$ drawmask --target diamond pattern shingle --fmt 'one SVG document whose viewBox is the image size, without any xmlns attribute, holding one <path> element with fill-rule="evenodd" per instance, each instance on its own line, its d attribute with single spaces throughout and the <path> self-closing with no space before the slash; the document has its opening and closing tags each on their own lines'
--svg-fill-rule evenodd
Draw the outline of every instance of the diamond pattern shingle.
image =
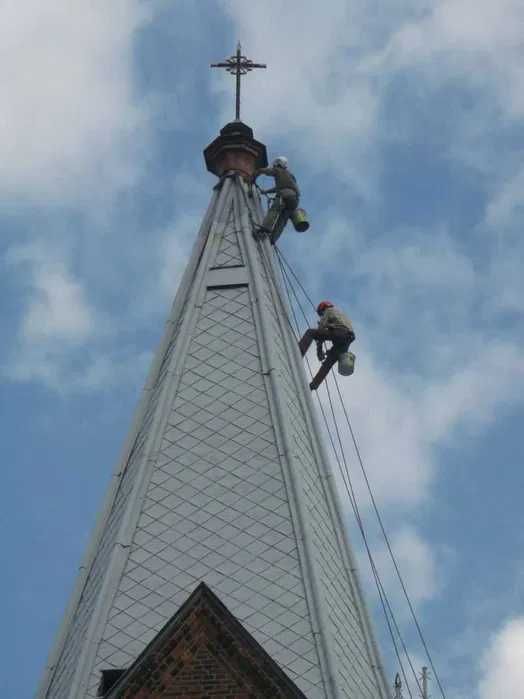
<svg viewBox="0 0 524 699">
<path fill-rule="evenodd" d="M 219 235 L 219 242 L 217 254 L 213 262 L 213 267 L 228 267 L 242 265 L 244 264 L 242 252 L 239 244 L 238 233 L 236 226 L 236 222 L 233 207 L 230 210 L 230 215 L 226 225 Z"/>
<path fill-rule="evenodd" d="M 117 477 L 117 487 L 79 596 L 68 622 L 58 659 L 40 696 L 56 699 L 95 699 L 101 669 L 128 667 L 203 580 L 309 698 L 326 699 L 335 696 L 322 659 L 328 656 L 340 698 L 383 699 L 382 687 L 372 666 L 377 664 L 366 639 L 359 604 L 333 514 L 336 504 L 328 493 L 306 413 L 310 409 L 291 366 L 289 329 L 283 316 L 269 258 L 270 250 L 255 242 L 237 207 L 243 196 L 240 182 L 227 180 L 217 207 L 220 217 L 210 221 L 205 249 L 199 260 L 199 288 L 188 288 L 190 302 L 183 303 L 184 315 L 175 314 L 136 428 L 128 456 Z M 247 270 L 248 284 L 220 284 L 220 274 L 208 289 L 205 270 L 241 266 Z M 275 390 L 286 420 L 281 425 L 275 405 Z M 271 348 L 271 358 L 263 356 L 262 332 Z M 306 519 L 304 532 L 297 516 L 298 501 Z M 322 630 L 319 634 L 315 614 L 321 614 Z M 313 588 L 322 604 L 319 608 L 312 595 Z M 309 546 L 307 560 L 303 542 L 306 538 Z M 290 452 L 283 447 L 284 431 Z"/>
<path fill-rule="evenodd" d="M 97 670 L 112 660 L 111 651 L 127 654 L 127 665 L 136 657 L 137 643 L 143 647 L 166 621 L 157 611 L 159 602 L 174 612 L 202 579 L 208 584 L 263 646 L 268 637 L 276 639 L 275 657 L 294 679 L 318 666 L 296 546 L 289 537 L 293 536 L 289 507 L 263 378 L 248 287 L 211 290 L 207 292 L 186 360 L 177 394 L 167 418 L 157 460 L 145 498 L 126 569 L 99 649 Z M 302 683 L 312 696 L 317 696 L 321 678 L 318 672 L 315 678 Z M 213 332 L 207 331 L 209 318 L 214 319 Z M 306 622 L 303 629 L 294 628 L 299 621 Z M 197 405 L 198 409 L 187 411 L 187 404 Z M 288 545 L 276 547 L 284 539 Z"/>
</svg>

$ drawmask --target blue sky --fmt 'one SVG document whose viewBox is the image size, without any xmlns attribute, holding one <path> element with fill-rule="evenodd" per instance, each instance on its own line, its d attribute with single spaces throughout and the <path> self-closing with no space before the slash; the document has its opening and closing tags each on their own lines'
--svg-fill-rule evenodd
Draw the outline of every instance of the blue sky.
<svg viewBox="0 0 524 699">
<path fill-rule="evenodd" d="M 20 0 L 2 7 L 0 138 L 0 305 L 3 328 L 0 358 L 3 484 L 1 492 L 3 572 L 2 696 L 25 699 L 33 695 L 127 428 L 214 180 L 204 169 L 201 151 L 233 115 L 233 79 L 208 69 L 208 64 L 231 54 L 240 38 L 249 57 L 269 65 L 246 79 L 242 114 L 272 155 L 286 154 L 299 180 L 313 227 L 305 236 L 286 231 L 281 247 L 315 298 L 331 298 L 347 310 L 356 328 L 357 373 L 343 384 L 344 394 L 391 538 L 449 697 L 483 699 L 517 695 L 524 681 L 524 584 L 522 495 L 524 363 L 521 353 L 524 301 L 522 222 L 524 107 L 524 8 L 520 0 L 440 0 L 375 2 L 331 0 L 328 7 L 308 2 L 139 2 L 135 0 L 42 3 Z M 361 500 L 378 561 L 417 663 L 423 663 L 363 493 Z M 386 658 L 390 653 L 379 613 L 375 617 Z M 365 568 L 363 574 L 371 605 L 375 602 Z"/>
</svg>

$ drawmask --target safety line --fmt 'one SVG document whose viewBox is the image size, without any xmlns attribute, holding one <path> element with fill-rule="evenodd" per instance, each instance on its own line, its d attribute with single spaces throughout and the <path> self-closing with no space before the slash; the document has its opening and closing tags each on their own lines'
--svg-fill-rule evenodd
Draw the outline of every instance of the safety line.
<svg viewBox="0 0 524 699">
<path fill-rule="evenodd" d="M 393 553 L 389 538 L 387 534 L 365 469 L 363 463 L 361 455 L 347 410 L 342 397 L 338 380 L 335 374 L 333 377 L 348 426 L 359 462 L 373 506 L 381 530 L 391 559 L 393 563 L 400 583 L 409 608 L 420 639 L 429 661 L 436 681 L 443 697 L 445 699 L 445 694 L 431 656 L 408 593 L 396 559 Z"/>
<path fill-rule="evenodd" d="M 389 611 L 396 631 L 416 683 L 421 691 L 417 674 L 414 668 L 408 651 L 394 614 L 390 604 L 372 555 L 364 528 L 363 521 L 359 511 L 356 497 L 349 472 L 349 467 L 346 459 L 342 441 L 339 430 L 330 393 L 328 384 L 326 383 L 328 398 L 338 439 L 340 449 L 346 472 L 347 479 L 351 493 L 348 494 L 366 549 L 377 587 L 380 587 L 384 596 L 384 601 Z M 295 292 L 292 287 L 288 277 L 288 282 L 290 285 L 297 304 L 307 323 L 307 318 Z M 411 695 L 410 687 L 401 662 L 398 657 L 408 693 Z M 348 492 L 348 487 L 342 471 L 340 461 L 337 459 L 346 490 Z M 306 357 L 308 368 L 311 374 L 309 363 Z M 318 402 L 322 407 L 322 404 L 317 394 Z"/>
<path fill-rule="evenodd" d="M 406 652 L 405 646 L 384 588 L 370 551 L 356 503 L 350 494 L 326 414 L 319 398 L 319 406 L 334 454 L 354 513 L 366 545 L 367 553 L 371 563 L 373 575 L 391 639 L 410 699 L 413 699 L 400 654 L 391 625 L 387 609 L 389 610 L 394 622 L 400 639 Z M 288 280 L 280 260 L 278 260 L 291 313 L 297 327 L 296 332 L 287 313 L 282 300 L 278 294 L 284 315 L 296 340 L 299 329 L 299 325 L 290 296 L 288 285 Z M 259 248 L 262 262 L 268 281 L 273 278 L 272 263 L 267 259 L 265 246 L 261 243 Z M 311 378 L 312 372 L 307 356 L 305 358 Z M 250 211 L 250 221 L 254 224 L 253 218 Z"/>
<path fill-rule="evenodd" d="M 339 398 L 350 433 L 360 466 L 373 507 L 376 516 L 397 576 L 416 628 L 421 642 L 433 672 L 443 699 L 446 699 L 444 690 L 441 683 L 431 655 L 404 581 L 394 554 L 378 508 L 364 464 L 355 434 L 340 389 L 339 383 L 336 375 L 332 375 L 334 380 Z M 307 293 L 293 269 L 280 250 L 275 245 L 275 249 L 280 262 L 281 259 L 297 283 L 306 298 L 315 310 L 315 305 Z M 301 308 L 307 324 L 308 322 L 307 317 Z"/>
<path fill-rule="evenodd" d="M 393 611 L 383 585 L 371 552 L 361 517 L 358 508 L 347 465 L 345 474 L 334 442 L 326 415 L 318 394 L 316 394 L 323 419 L 327 429 L 337 464 L 360 531 L 363 539 L 375 582 L 388 629 L 403 678 L 409 695 L 412 699 L 412 694 L 400 654 L 391 625 L 390 616 L 412 671 L 416 684 L 420 686 L 408 652 L 404 642 Z M 299 325 L 290 296 L 288 285 L 293 289 L 282 265 L 279 259 L 280 267 L 290 309 L 299 333 Z M 342 457 L 345 462 L 345 456 L 336 421 L 331 400 L 330 402 Z M 308 358 L 305 357 L 310 375 L 313 376 Z M 287 319 L 294 334 L 295 330 L 286 314 Z M 297 304 L 303 313 L 302 309 L 293 290 Z"/>
<path fill-rule="evenodd" d="M 371 553 L 352 487 L 347 464 L 339 434 L 339 443 L 342 456 L 346 465 L 346 476 L 341 463 L 323 406 L 317 394 L 320 409 L 337 463 L 354 513 L 365 544 L 373 575 L 389 631 L 402 674 L 409 694 L 412 699 L 412 695 L 391 625 L 388 613 L 388 609 L 407 658 L 410 663 L 415 680 L 418 685 L 418 679 L 412 665 L 400 631 Z M 290 287 L 307 324 L 307 319 L 296 294 L 279 258 L 278 260 L 290 309 L 299 333 L 299 323 L 295 313 L 289 291 Z M 266 258 L 265 249 L 261 244 L 261 255 L 268 279 L 272 277 L 271 264 Z M 284 308 L 284 314 L 294 335 L 296 335 L 294 328 Z M 311 378 L 313 376 L 309 360 L 305 358 Z M 351 494 L 346 481 L 346 477 L 349 481 Z M 335 424 L 338 433 L 338 427 L 335 419 Z"/>
<path fill-rule="evenodd" d="M 351 491 L 350 498 L 359 529 L 363 538 L 373 574 L 376 580 L 376 583 L 380 588 L 384 596 L 384 600 L 394 625 L 396 633 L 401 644 L 403 652 L 407 660 L 416 683 L 418 684 L 417 675 L 393 611 L 369 546 L 369 542 L 365 533 L 363 521 L 358 507 L 356 495 L 352 484 L 339 430 L 328 384 L 326 384 L 326 388 L 332 416 L 340 448 L 342 452 L 343 459 L 347 476 L 347 482 Z M 404 678 L 406 687 L 410 696 L 412 696 L 409 684 L 400 658 L 399 662 Z M 348 487 L 345 481 L 346 491 Z"/>
<path fill-rule="evenodd" d="M 414 678 L 418 688 L 422 692 L 418 679 L 402 636 L 376 568 L 368 543 L 349 474 L 349 469 L 344 451 L 327 382 L 326 387 L 339 443 L 341 453 L 351 490 L 350 494 L 338 455 L 320 399 L 317 393 L 320 407 L 340 472 L 360 530 L 364 541 L 383 608 L 389 629 L 408 692 L 412 696 L 391 628 L 387 612 L 384 607 L 384 599 L 382 599 L 381 588 L 384 595 L 386 604 L 390 613 Z M 292 291 L 296 302 L 308 326 L 307 316 L 304 311 L 283 266 L 284 262 L 312 307 L 315 308 L 314 304 L 301 283 L 294 271 L 277 246 L 274 246 L 281 272 L 290 308 L 299 332 L 299 324 L 295 314 L 289 291 L 289 287 Z M 264 245 L 261 244 L 262 260 L 269 279 L 272 273 L 267 270 Z M 312 373 L 307 356 L 306 361 L 311 377 Z M 289 319 L 285 314 L 293 332 L 293 327 Z"/>
</svg>

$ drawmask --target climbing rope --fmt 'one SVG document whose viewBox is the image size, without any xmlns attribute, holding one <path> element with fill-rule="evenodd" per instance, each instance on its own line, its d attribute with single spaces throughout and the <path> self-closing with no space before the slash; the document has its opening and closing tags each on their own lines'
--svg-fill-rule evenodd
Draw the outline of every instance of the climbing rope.
<svg viewBox="0 0 524 699">
<path fill-rule="evenodd" d="M 329 388 L 326 384 L 328 391 L 328 397 L 340 451 L 340 458 L 336 447 L 322 403 L 317 393 L 318 402 L 321 412 L 346 492 L 356 519 L 357 525 L 362 537 L 388 630 L 401 672 L 410 698 L 412 699 L 412 694 L 395 635 L 395 631 L 409 665 L 416 684 L 421 689 L 418 678 L 389 600 L 373 557 L 361 515 L 359 510 L 339 429 Z M 291 293 L 303 315 L 307 318 L 283 266 L 279 259 L 279 264 L 290 309 L 297 329 L 290 325 L 296 338 L 299 338 L 299 325 L 291 298 Z M 313 376 L 309 361 L 306 356 L 306 362 L 310 376 Z"/>
<path fill-rule="evenodd" d="M 369 480 L 348 411 L 342 396 L 338 380 L 333 372 L 333 379 L 351 437 L 357 457 L 379 526 L 403 593 L 423 648 L 432 670 L 443 699 L 445 699 L 445 693 L 435 667 L 434 663 L 411 600 L 388 536 Z M 278 247 L 274 247 L 284 281 L 286 279 L 292 291 L 296 302 L 308 326 L 308 320 L 291 282 L 290 275 L 314 310 L 314 304 L 295 272 Z M 326 385 L 329 402 L 332 410 L 334 423 L 338 428 L 330 394 L 328 381 Z M 416 673 L 415 672 L 416 683 L 422 692 Z M 288 292 L 288 300 L 292 309 L 291 297 Z M 409 693 L 409 687 L 406 681 L 407 688 Z M 340 447 L 342 450 L 342 444 L 340 440 Z"/>
<path fill-rule="evenodd" d="M 370 549 L 352 484 L 347 461 L 332 399 L 328 380 L 325 385 L 340 452 L 340 457 L 321 401 L 317 393 L 317 398 L 336 461 L 364 543 L 377 589 L 397 658 L 410 698 L 412 696 L 391 626 L 390 617 L 419 690 L 422 694 L 422 689 L 401 634 L 396 619 L 381 581 Z M 333 379 L 364 479 L 386 546 L 423 647 L 436 679 L 443 698 L 445 699 L 445 695 L 412 603 L 391 546 L 364 464 L 347 409 L 345 405 L 336 375 L 333 373 Z M 296 327 L 295 331 L 284 306 L 282 310 L 297 340 L 300 336 L 300 325 L 296 316 L 292 299 L 292 295 L 307 325 L 309 321 L 290 278 L 290 275 L 314 310 L 315 305 L 295 272 L 278 247 L 274 247 L 289 305 Z M 269 279 L 272 275 L 271 262 L 266 259 L 265 246 L 261 244 L 262 260 Z M 258 191 L 269 201 L 269 197 L 255 185 Z M 307 356 L 306 363 L 311 377 L 312 373 Z"/>
<path fill-rule="evenodd" d="M 317 394 L 320 410 L 339 470 L 361 534 L 363 539 L 388 630 L 397 659 L 410 699 L 412 699 L 412 695 L 393 628 L 393 626 L 402 646 L 403 651 L 407 658 L 416 683 L 421 690 L 420 685 L 393 611 L 385 590 L 373 557 L 358 507 L 354 490 L 352 485 L 347 461 L 330 394 L 329 399 L 341 456 L 339 456 L 330 425 L 322 404 Z M 283 314 L 298 341 L 299 325 L 291 299 L 290 288 L 307 323 L 307 318 L 301 306 L 297 295 L 283 266 L 281 258 L 277 256 L 289 306 L 296 328 L 292 324 L 279 293 L 277 296 L 281 303 Z M 263 266 L 269 279 L 273 278 L 272 264 L 266 255 L 266 246 L 262 243 L 259 248 Z M 250 222 L 255 232 L 256 224 L 248 205 Z M 312 372 L 307 356 L 305 359 L 311 376 Z"/>
</svg>

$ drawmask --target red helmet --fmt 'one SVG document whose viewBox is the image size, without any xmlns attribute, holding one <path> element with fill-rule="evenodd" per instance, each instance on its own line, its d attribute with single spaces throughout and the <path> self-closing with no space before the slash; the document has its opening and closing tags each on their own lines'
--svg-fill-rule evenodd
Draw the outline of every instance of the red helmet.
<svg viewBox="0 0 524 699">
<path fill-rule="evenodd" d="M 319 315 L 321 315 L 327 308 L 331 308 L 335 305 L 332 302 L 328 301 L 321 301 L 318 305 L 316 310 Z"/>
</svg>

